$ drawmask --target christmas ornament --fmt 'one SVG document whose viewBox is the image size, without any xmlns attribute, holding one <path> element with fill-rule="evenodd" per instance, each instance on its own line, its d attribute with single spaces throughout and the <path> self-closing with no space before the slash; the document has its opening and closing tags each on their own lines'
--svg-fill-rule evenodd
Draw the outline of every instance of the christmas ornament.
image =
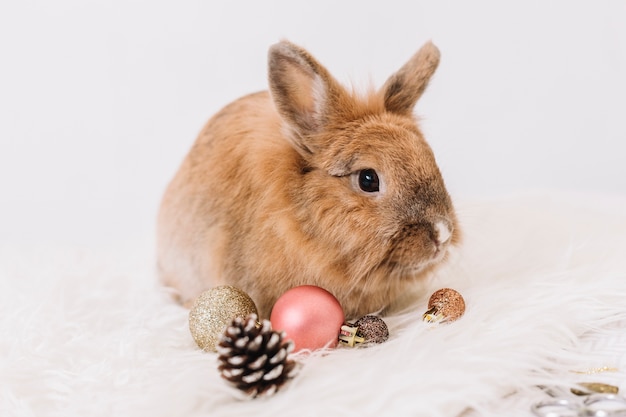
<svg viewBox="0 0 626 417">
<path fill-rule="evenodd" d="M 207 351 L 216 351 L 215 347 L 222 333 L 235 317 L 246 317 L 253 313 L 258 315 L 257 309 L 251 298 L 244 292 L 236 287 L 228 286 L 218 286 L 203 292 L 195 301 L 189 313 L 189 328 L 194 339 L 200 348 Z"/>
<path fill-rule="evenodd" d="M 304 349 L 314 350 L 326 347 L 335 347 L 338 342 L 338 335 L 345 318 L 342 308 L 338 301 L 331 293 L 317 286 L 305 285 L 290 289 L 277 300 L 271 312 L 270 320 L 273 328 L 286 332 L 286 337 L 292 340 L 295 344 L 295 352 Z"/>
<path fill-rule="evenodd" d="M 434 322 L 448 322 L 455 321 L 463 315 L 465 311 L 465 303 L 463 297 L 455 290 L 448 288 L 444 288 L 433 293 L 429 300 L 428 309 L 423 316 L 423 321 Z"/>
<path fill-rule="evenodd" d="M 379 317 L 371 315 L 367 315 L 359 319 L 353 324 L 344 324 L 341 328 L 339 338 L 339 342 L 345 345 L 352 347 L 364 343 L 383 343 L 389 338 L 389 332 L 386 323 Z"/>
<path fill-rule="evenodd" d="M 366 315 L 355 322 L 354 325 L 358 328 L 357 335 L 363 337 L 366 343 L 377 343 L 377 344 L 385 342 L 389 336 L 388 328 L 385 322 L 379 317 L 371 315 Z"/>
<path fill-rule="evenodd" d="M 296 362 L 288 358 L 288 354 L 292 351 L 294 346 L 292 341 L 285 341 L 285 335 L 272 330 L 270 322 L 266 319 L 259 325 L 257 314 L 251 314 L 245 319 L 238 317 L 232 320 L 221 337 L 217 347 L 219 365 L 218 368 L 222 377 L 251 398 L 262 396 L 269 396 L 275 393 L 280 387 L 297 373 Z"/>
</svg>

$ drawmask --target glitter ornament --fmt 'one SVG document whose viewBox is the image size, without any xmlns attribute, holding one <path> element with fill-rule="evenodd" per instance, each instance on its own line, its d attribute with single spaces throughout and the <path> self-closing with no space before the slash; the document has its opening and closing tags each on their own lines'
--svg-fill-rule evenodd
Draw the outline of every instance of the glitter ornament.
<svg viewBox="0 0 626 417">
<path fill-rule="evenodd" d="M 455 290 L 448 288 L 444 288 L 433 293 L 429 300 L 428 307 L 430 309 L 423 314 L 423 320 L 429 322 L 450 322 L 458 319 L 465 313 L 465 303 L 463 298 L 460 293 Z"/>
<path fill-rule="evenodd" d="M 276 302 L 271 313 L 270 320 L 274 329 L 285 332 L 287 338 L 293 340 L 295 347 L 294 351 L 299 351 L 305 349 L 314 350 L 326 347 L 335 347 L 338 342 L 338 335 L 345 318 L 342 307 L 336 298 L 329 292 L 319 287 L 310 285 L 306 285 L 293 288 L 284 293 Z"/>
<path fill-rule="evenodd" d="M 239 317 L 244 318 L 251 314 L 259 315 L 257 309 L 252 299 L 243 291 L 235 287 L 226 285 L 215 287 L 203 292 L 195 301 L 189 313 L 189 328 L 194 339 L 200 348 L 207 351 L 216 351 L 216 345 L 224 331 L 234 318 Z"/>
<path fill-rule="evenodd" d="M 379 317 L 371 315 L 366 315 L 355 322 L 354 325 L 358 328 L 357 332 L 357 336 L 361 336 L 365 339 L 365 343 L 383 343 L 389 338 L 389 332 L 386 323 Z"/>
</svg>

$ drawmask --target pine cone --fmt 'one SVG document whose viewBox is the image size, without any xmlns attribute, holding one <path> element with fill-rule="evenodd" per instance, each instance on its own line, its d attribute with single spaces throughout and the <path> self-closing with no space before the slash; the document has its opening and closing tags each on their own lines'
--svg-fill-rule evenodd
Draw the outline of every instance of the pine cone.
<svg viewBox="0 0 626 417">
<path fill-rule="evenodd" d="M 252 398 L 259 396 L 269 396 L 273 394 L 288 380 L 294 376 L 297 370 L 296 363 L 288 358 L 288 354 L 293 350 L 294 346 L 292 340 L 284 341 L 285 333 L 271 330 L 271 323 L 265 319 L 259 327 L 256 314 L 251 314 L 245 319 L 235 317 L 222 336 L 217 346 L 219 364 L 218 368 L 222 377 Z"/>
</svg>

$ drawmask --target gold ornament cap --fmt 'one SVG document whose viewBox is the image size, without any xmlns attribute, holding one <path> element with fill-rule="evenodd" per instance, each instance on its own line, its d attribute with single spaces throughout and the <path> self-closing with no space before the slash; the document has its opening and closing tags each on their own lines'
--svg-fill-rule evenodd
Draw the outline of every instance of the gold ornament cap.
<svg viewBox="0 0 626 417">
<path fill-rule="evenodd" d="M 353 347 L 358 344 L 365 342 L 365 338 L 361 337 L 357 335 L 358 327 L 354 327 L 347 324 L 341 325 L 339 336 L 338 335 L 339 342 L 348 346 Z"/>
<path fill-rule="evenodd" d="M 257 307 L 250 296 L 243 291 L 233 286 L 225 285 L 212 288 L 203 292 L 195 301 L 191 308 L 189 315 L 189 328 L 193 338 L 199 347 L 204 350 L 215 352 L 217 344 L 224 331 L 234 318 L 238 317 L 245 318 L 252 313 L 258 315 Z"/>
</svg>

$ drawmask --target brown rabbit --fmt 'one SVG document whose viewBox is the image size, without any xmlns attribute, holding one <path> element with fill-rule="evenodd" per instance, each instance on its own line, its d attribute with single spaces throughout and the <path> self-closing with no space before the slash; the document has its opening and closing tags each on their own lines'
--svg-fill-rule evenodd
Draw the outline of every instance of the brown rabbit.
<svg viewBox="0 0 626 417">
<path fill-rule="evenodd" d="M 188 303 L 204 290 L 224 283 L 241 288 L 255 300 L 261 316 L 268 317 L 276 298 L 294 286 L 309 284 L 325 288 L 336 296 L 350 319 L 387 307 L 446 257 L 449 245 L 456 243 L 459 235 L 454 209 L 432 152 L 419 129 L 412 111 L 439 62 L 439 51 L 431 42 L 425 44 L 379 91 L 360 96 L 343 88 L 306 50 L 284 40 L 269 49 L 269 91 L 248 95 L 226 106 L 207 123 L 165 193 L 158 218 L 158 265 L 163 283 L 176 288 L 182 302 Z"/>
</svg>

